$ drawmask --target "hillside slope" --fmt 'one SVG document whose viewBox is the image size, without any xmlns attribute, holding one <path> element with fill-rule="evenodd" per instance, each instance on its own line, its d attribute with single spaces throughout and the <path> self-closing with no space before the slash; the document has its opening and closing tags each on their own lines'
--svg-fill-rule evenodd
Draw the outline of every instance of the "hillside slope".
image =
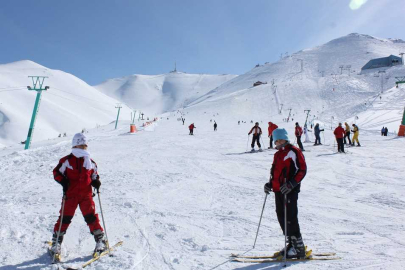
<svg viewBox="0 0 405 270">
<path fill-rule="evenodd" d="M 265 120 L 270 118 L 275 121 L 281 121 L 289 116 L 289 108 L 297 120 L 305 121 L 304 110 L 311 109 L 310 118 L 329 122 L 346 120 L 372 108 L 372 103 L 379 97 L 381 90 L 385 92 L 393 87 L 397 76 L 405 76 L 405 66 L 396 66 L 389 68 L 383 68 L 360 72 L 362 67 L 371 59 L 395 55 L 405 50 L 405 42 L 400 40 L 381 39 L 365 35 L 351 34 L 344 37 L 333 40 L 321 46 L 301 51 L 284 58 L 275 63 L 262 65 L 254 68 L 245 74 L 239 76 L 227 82 L 198 99 L 189 106 L 188 111 L 199 114 L 207 112 L 211 116 L 225 114 L 229 115 L 235 120 Z M 255 81 L 268 82 L 256 87 L 252 86 Z M 404 106 L 401 99 L 395 101 L 397 107 Z M 350 69 L 340 69 L 341 64 L 345 67 L 351 65 Z"/>
<path fill-rule="evenodd" d="M 149 114 L 157 114 L 178 109 L 190 103 L 196 99 L 206 94 L 207 92 L 236 77 L 236 75 L 220 75 L 198 74 L 189 74 L 178 72 L 158 75 L 134 75 L 111 79 L 96 86 L 100 91 L 114 98 L 122 101 L 134 108 L 141 110 Z"/>
<path fill-rule="evenodd" d="M 44 86 L 50 86 L 49 90 L 43 91 L 38 115 L 34 132 L 33 141 L 37 141 L 56 137 L 66 132 L 70 134 L 80 131 L 84 128 L 92 128 L 98 125 L 103 125 L 115 120 L 117 112 L 116 105 L 117 101 L 101 93 L 83 81 L 72 75 L 62 71 L 49 69 L 31 61 L 21 61 L 12 63 L 0 65 L 0 147 L 26 140 L 36 96 L 36 92 L 27 90 L 27 86 L 32 86 L 32 80 L 27 76 L 47 76 L 44 82 Z M 124 106 L 121 115 L 122 119 L 130 119 L 130 112 L 128 107 Z"/>
</svg>

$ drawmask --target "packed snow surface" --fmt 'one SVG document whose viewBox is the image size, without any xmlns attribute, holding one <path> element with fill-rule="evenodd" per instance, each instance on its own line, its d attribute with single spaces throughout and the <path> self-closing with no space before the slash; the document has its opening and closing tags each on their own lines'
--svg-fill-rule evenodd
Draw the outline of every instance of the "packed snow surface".
<svg viewBox="0 0 405 270">
<path fill-rule="evenodd" d="M 195 120 L 195 136 L 189 136 L 187 127 L 191 120 L 184 125 L 172 115 L 168 115 L 147 131 L 143 130 L 133 135 L 128 134 L 128 123 L 121 123 L 116 131 L 113 124 L 89 131 L 89 150 L 97 163 L 102 183 L 101 199 L 110 242 L 124 241 L 124 245 L 115 252 L 113 257 L 105 257 L 91 265 L 89 269 L 283 269 L 280 263 L 257 265 L 229 262 L 230 253 L 270 254 L 284 246 L 284 239 L 276 218 L 273 194 L 269 195 L 256 247 L 252 250 L 253 243 L 264 198 L 263 185 L 268 181 L 274 150 L 267 150 L 261 153 L 247 153 L 248 132 L 253 124 L 230 121 L 218 121 L 218 131 L 214 132 L 208 115 Z M 308 172 L 302 183 L 299 201 L 299 219 L 304 242 L 315 252 L 336 252 L 340 260 L 330 261 L 310 261 L 303 263 L 289 263 L 288 269 L 403 269 L 405 246 L 405 230 L 403 222 L 405 216 L 403 151 L 404 139 L 392 136 L 383 137 L 377 132 L 366 132 L 360 128 L 360 147 L 347 148 L 348 154 L 337 154 L 331 130 L 326 128 L 322 147 L 304 143 Z M 44 242 L 51 239 L 52 229 L 61 204 L 62 187 L 53 180 L 52 171 L 60 158 L 70 153 L 71 137 L 39 142 L 30 150 L 12 147 L 0 151 L 0 262 L 0 269 L 58 269 L 51 265 Z M 78 209 L 63 243 L 64 266 L 77 266 L 89 258 L 95 244 Z M 293 142 L 293 123 L 280 122 L 279 125 L 287 129 Z M 265 131 L 262 141 L 264 146 L 269 146 Z M 99 212 L 98 199 L 94 197 Z"/>
</svg>

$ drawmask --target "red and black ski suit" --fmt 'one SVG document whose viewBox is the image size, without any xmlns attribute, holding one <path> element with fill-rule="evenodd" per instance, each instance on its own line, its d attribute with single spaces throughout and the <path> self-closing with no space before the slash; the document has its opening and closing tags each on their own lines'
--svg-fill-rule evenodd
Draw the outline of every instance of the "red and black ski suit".
<svg viewBox="0 0 405 270">
<path fill-rule="evenodd" d="M 65 232 L 69 226 L 76 210 L 77 206 L 79 206 L 85 220 L 85 221 L 89 227 L 91 233 L 95 230 L 99 229 L 103 232 L 98 216 L 95 212 L 95 204 L 92 197 L 92 188 L 91 184 L 92 180 L 98 179 L 97 166 L 95 162 L 91 159 L 92 167 L 89 171 L 83 166 L 84 158 L 78 158 L 71 154 L 70 155 L 63 157 L 53 171 L 55 181 L 61 183 L 65 177 L 69 182 L 69 186 L 66 194 L 66 198 L 64 210 L 64 215 L 62 221 L 61 232 Z M 54 227 L 54 232 L 59 231 L 60 219 L 60 215 Z M 61 215 L 62 208 L 60 212 Z"/>
<path fill-rule="evenodd" d="M 270 148 L 273 148 L 273 139 L 272 132 L 279 127 L 275 124 L 271 122 L 268 122 L 269 126 L 268 127 L 268 136 L 270 139 Z"/>
<path fill-rule="evenodd" d="M 196 128 L 194 125 L 195 124 L 191 124 L 189 127 L 189 135 L 193 135 L 193 129 Z"/>
<path fill-rule="evenodd" d="M 300 149 L 288 143 L 286 146 L 280 149 L 275 153 L 271 171 L 271 178 L 270 182 L 275 195 L 275 200 L 277 217 L 284 234 L 285 234 L 284 227 L 284 196 L 280 191 L 280 187 L 287 181 L 293 181 L 298 184 L 287 196 L 287 236 L 292 236 L 301 237 L 300 229 L 298 221 L 298 208 L 297 204 L 301 181 L 302 181 L 306 174 L 307 169 L 305 159 Z"/>
<path fill-rule="evenodd" d="M 338 152 L 344 152 L 344 138 L 346 134 L 345 130 L 342 126 L 338 126 L 334 131 L 334 135 L 335 135 L 338 146 Z"/>
<path fill-rule="evenodd" d="M 295 130 L 295 135 L 297 139 L 297 143 L 300 149 L 303 150 L 304 150 L 301 140 L 301 135 L 302 137 L 303 132 L 302 128 L 298 125 L 296 125 Z"/>
</svg>

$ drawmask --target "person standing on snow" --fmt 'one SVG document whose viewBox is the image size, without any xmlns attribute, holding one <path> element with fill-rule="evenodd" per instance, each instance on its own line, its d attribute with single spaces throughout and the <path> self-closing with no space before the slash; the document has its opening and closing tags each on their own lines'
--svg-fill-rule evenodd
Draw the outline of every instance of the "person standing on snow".
<svg viewBox="0 0 405 270">
<path fill-rule="evenodd" d="M 318 122 L 315 126 L 314 131 L 316 139 L 315 142 L 314 146 L 315 145 L 322 145 L 320 137 L 320 132 L 325 130 L 323 129 L 321 130 L 319 126 L 319 124 Z"/>
<path fill-rule="evenodd" d="M 354 133 L 352 140 L 352 146 L 354 146 L 356 141 L 357 141 L 357 146 L 359 147 L 361 146 L 358 139 L 359 133 L 359 129 L 357 125 L 353 124 L 352 123 L 353 128 L 352 132 Z"/>
<path fill-rule="evenodd" d="M 384 134 L 384 136 L 387 136 L 388 134 L 388 129 L 389 128 L 385 127 Z"/>
<path fill-rule="evenodd" d="M 385 132 L 385 128 L 384 126 L 381 130 L 381 136 L 384 136 Z"/>
<path fill-rule="evenodd" d="M 348 139 L 349 145 L 351 145 L 350 132 L 350 128 L 348 124 L 347 123 L 346 121 L 345 123 L 345 133 L 344 140 L 344 144 L 346 144 L 346 138 Z"/>
<path fill-rule="evenodd" d="M 270 139 L 270 145 L 268 149 L 272 149 L 273 147 L 273 141 L 272 132 L 279 127 L 275 124 L 271 122 L 268 122 L 268 136 Z"/>
<path fill-rule="evenodd" d="M 295 135 L 297 139 L 297 143 L 301 151 L 305 151 L 302 144 L 301 139 L 301 135 L 302 137 L 303 131 L 301 127 L 300 127 L 298 122 L 296 122 L 295 133 Z"/>
<path fill-rule="evenodd" d="M 193 129 L 197 127 L 194 126 L 194 123 L 192 123 L 189 127 L 189 135 L 193 135 Z"/>
<path fill-rule="evenodd" d="M 214 131 L 218 130 L 217 129 L 217 124 L 214 120 Z"/>
<path fill-rule="evenodd" d="M 79 206 L 83 216 L 96 242 L 96 246 L 94 252 L 101 252 L 105 251 L 107 247 L 103 229 L 100 224 L 98 214 L 95 213 L 95 204 L 92 197 L 92 187 L 99 190 L 101 184 L 97 170 L 97 164 L 90 158 L 90 154 L 87 150 L 88 141 L 85 135 L 81 133 L 74 134 L 72 142 L 72 150 L 70 154 L 62 158 L 54 169 L 53 173 L 55 181 L 63 187 L 64 199 L 64 209 L 59 210 L 61 214 L 63 210 L 63 218 L 59 217 L 54 227 L 53 231 L 51 251 L 55 254 L 60 254 L 61 250 L 61 244 L 71 221 L 78 206 Z"/>
<path fill-rule="evenodd" d="M 251 146 L 252 150 L 250 151 L 254 151 L 254 147 L 256 141 L 259 148 L 259 151 L 262 151 L 260 141 L 260 137 L 262 133 L 262 131 L 260 127 L 258 122 L 256 122 L 254 127 L 252 127 L 252 128 L 248 134 L 249 135 L 253 133 L 253 136 Z"/>
<path fill-rule="evenodd" d="M 345 130 L 343 128 L 341 123 L 339 123 L 339 125 L 334 131 L 334 135 L 335 135 L 338 146 L 338 152 L 341 153 L 345 153 L 344 148 L 343 137 L 344 139 L 345 134 Z"/>
<path fill-rule="evenodd" d="M 273 136 L 277 151 L 274 156 L 273 162 L 270 173 L 270 181 L 264 185 L 264 192 L 268 194 L 273 191 L 275 195 L 275 202 L 277 218 L 284 235 L 287 235 L 288 242 L 286 258 L 305 258 L 305 246 L 303 242 L 298 219 L 298 195 L 300 191 L 301 183 L 306 174 L 307 168 L 305 159 L 303 153 L 296 147 L 290 144 L 286 129 L 277 129 L 273 131 Z M 285 214 L 284 210 L 285 202 L 285 195 L 287 200 L 287 232 L 285 232 Z M 284 256 L 284 248 L 278 254 Z"/>
</svg>

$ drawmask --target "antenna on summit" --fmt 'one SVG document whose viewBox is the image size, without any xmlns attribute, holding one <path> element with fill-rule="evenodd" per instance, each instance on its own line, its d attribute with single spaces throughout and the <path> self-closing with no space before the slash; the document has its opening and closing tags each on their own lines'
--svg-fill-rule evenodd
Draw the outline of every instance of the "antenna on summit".
<svg viewBox="0 0 405 270">
<path fill-rule="evenodd" d="M 175 65 L 174 72 L 177 72 L 177 64 L 175 60 Z"/>
</svg>

